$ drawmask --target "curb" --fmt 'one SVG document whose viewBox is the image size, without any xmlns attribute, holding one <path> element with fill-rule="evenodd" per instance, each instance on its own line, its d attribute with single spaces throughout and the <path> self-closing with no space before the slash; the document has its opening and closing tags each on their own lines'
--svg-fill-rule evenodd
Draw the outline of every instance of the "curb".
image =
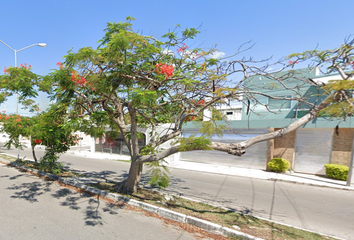
<svg viewBox="0 0 354 240">
<path fill-rule="evenodd" d="M 321 187 L 334 189 L 341 190 L 354 191 L 354 189 L 353 187 L 345 186 L 337 185 L 339 186 L 333 186 L 319 183 L 315 183 L 301 182 L 293 180 L 287 180 L 278 178 L 273 178 L 271 177 L 266 179 L 266 180 L 275 181 L 291 183 L 296 184 L 311 186 Z"/>
<path fill-rule="evenodd" d="M 42 171 L 22 166 L 13 162 L 2 159 L 0 159 L 0 163 L 7 165 L 12 166 L 35 175 L 42 177 L 51 179 L 73 187 L 81 189 L 89 193 L 107 198 L 116 201 L 121 202 L 134 207 L 138 207 L 148 212 L 154 213 L 160 216 L 177 222 L 190 224 L 205 230 L 209 232 L 224 235 L 230 237 L 237 237 L 248 240 L 265 240 L 244 233 L 230 228 L 224 227 L 220 225 L 204 220 L 187 215 L 183 214 L 160 207 L 125 197 L 118 194 L 111 193 L 106 191 L 90 187 L 74 179 L 60 177 L 52 174 L 46 173 Z"/>
</svg>

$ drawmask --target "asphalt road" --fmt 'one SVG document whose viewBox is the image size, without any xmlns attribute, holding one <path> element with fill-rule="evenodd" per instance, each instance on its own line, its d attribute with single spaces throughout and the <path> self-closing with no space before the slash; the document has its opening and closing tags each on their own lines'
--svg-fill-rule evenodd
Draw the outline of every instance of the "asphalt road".
<svg viewBox="0 0 354 240">
<path fill-rule="evenodd" d="M 344 238 L 345 239 L 354 239 L 354 191 L 339 190 L 335 189 L 297 184 L 264 180 L 191 171 L 171 168 L 171 186 L 164 191 L 176 194 L 180 194 L 184 196 L 205 201 L 233 209 L 244 213 L 248 213 L 268 219 L 326 234 Z M 129 163 L 115 161 L 103 159 L 86 158 L 68 154 L 60 156 L 60 161 L 70 168 L 79 172 L 88 174 L 94 177 L 118 181 L 125 177 L 129 168 Z M 1 150 L 1 152 L 9 152 L 16 154 L 16 150 Z M 144 176 L 143 183 L 146 183 L 148 176 Z M 29 156 L 30 152 L 25 152 L 20 154 Z"/>
<path fill-rule="evenodd" d="M 188 240 L 197 239 L 195 236 L 175 226 L 170 225 L 155 217 L 149 217 L 138 211 L 127 210 L 121 207 L 110 204 L 106 202 L 61 186 L 53 181 L 46 181 L 33 175 L 21 172 L 16 169 L 0 165 L 0 203 L 0 224 L 1 228 L 0 235 L 0 239 L 22 240 L 63 239 L 93 240 L 102 239 L 152 239 L 150 240 L 181 239 Z"/>
</svg>

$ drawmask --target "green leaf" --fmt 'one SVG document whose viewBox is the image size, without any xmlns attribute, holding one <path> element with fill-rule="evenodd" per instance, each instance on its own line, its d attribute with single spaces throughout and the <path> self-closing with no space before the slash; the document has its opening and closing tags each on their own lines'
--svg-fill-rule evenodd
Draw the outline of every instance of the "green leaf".
<svg viewBox="0 0 354 240">
<path fill-rule="evenodd" d="M 173 144 L 179 144 L 178 149 L 180 152 L 184 151 L 201 150 L 213 150 L 210 146 L 211 142 L 210 139 L 206 138 L 203 136 L 199 137 L 195 137 L 194 135 L 189 136 L 191 137 L 185 138 L 181 138 Z"/>
</svg>

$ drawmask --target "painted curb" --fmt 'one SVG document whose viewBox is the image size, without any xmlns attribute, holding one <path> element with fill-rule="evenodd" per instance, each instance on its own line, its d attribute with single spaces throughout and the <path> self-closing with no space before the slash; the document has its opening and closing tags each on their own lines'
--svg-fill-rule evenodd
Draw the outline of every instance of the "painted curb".
<svg viewBox="0 0 354 240">
<path fill-rule="evenodd" d="M 13 166 L 28 172 L 34 174 L 47 178 L 81 189 L 90 193 L 108 198 L 112 200 L 121 202 L 129 205 L 135 207 L 141 208 L 146 211 L 157 214 L 162 217 L 166 217 L 167 218 L 178 222 L 190 224 L 198 227 L 210 232 L 223 235 L 230 237 L 240 237 L 247 240 L 263 240 L 263 239 L 252 236 L 239 231 L 235 230 L 204 220 L 183 214 L 142 202 L 122 196 L 118 194 L 111 193 L 103 190 L 97 189 L 75 181 L 75 180 L 69 178 L 65 178 L 34 169 L 28 168 L 20 165 L 16 163 L 1 159 L 0 158 L 0 162 L 10 166 Z"/>
<path fill-rule="evenodd" d="M 161 216 L 175 221 L 184 223 L 186 220 L 187 215 L 180 213 L 167 209 L 163 208 L 159 208 L 157 212 L 157 214 Z"/>
</svg>

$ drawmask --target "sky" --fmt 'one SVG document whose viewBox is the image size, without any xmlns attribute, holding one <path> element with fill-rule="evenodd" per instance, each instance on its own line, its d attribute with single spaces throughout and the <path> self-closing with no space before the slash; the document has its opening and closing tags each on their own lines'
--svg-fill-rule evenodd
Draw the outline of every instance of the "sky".
<svg viewBox="0 0 354 240">
<path fill-rule="evenodd" d="M 178 24 L 183 28 L 197 27 L 201 32 L 190 46 L 209 48 L 217 45 L 217 49 L 226 55 L 231 55 L 236 52 L 240 45 L 250 41 L 255 45 L 243 55 L 259 60 L 271 57 L 277 60 L 292 53 L 315 49 L 331 49 L 337 47 L 354 32 L 353 21 L 350 13 L 354 7 L 354 0 L 299 0 L 295 1 L 273 0 L 220 0 L 216 1 L 206 0 L 181 0 L 177 1 L 143 0 L 132 0 L 128 1 L 114 0 L 19 0 L 15 1 L 1 1 L 0 8 L 0 39 L 12 48 L 17 50 L 36 43 L 46 43 L 47 47 L 43 48 L 36 46 L 24 50 L 17 53 L 17 64 L 31 63 L 33 72 L 44 76 L 57 68 L 56 63 L 62 60 L 70 49 L 76 51 L 83 47 L 98 47 L 97 41 L 103 37 L 108 22 L 123 22 L 127 16 L 134 17 L 133 28 L 145 35 L 150 35 L 160 39 L 162 35 L 171 30 Z M 15 59 L 13 51 L 0 42 L 0 68 L 14 66 Z M 13 98 L 0 106 L 0 110 L 9 113 L 14 113 L 17 101 Z M 46 108 L 49 102 L 43 94 L 39 96 L 40 108 Z"/>
</svg>

